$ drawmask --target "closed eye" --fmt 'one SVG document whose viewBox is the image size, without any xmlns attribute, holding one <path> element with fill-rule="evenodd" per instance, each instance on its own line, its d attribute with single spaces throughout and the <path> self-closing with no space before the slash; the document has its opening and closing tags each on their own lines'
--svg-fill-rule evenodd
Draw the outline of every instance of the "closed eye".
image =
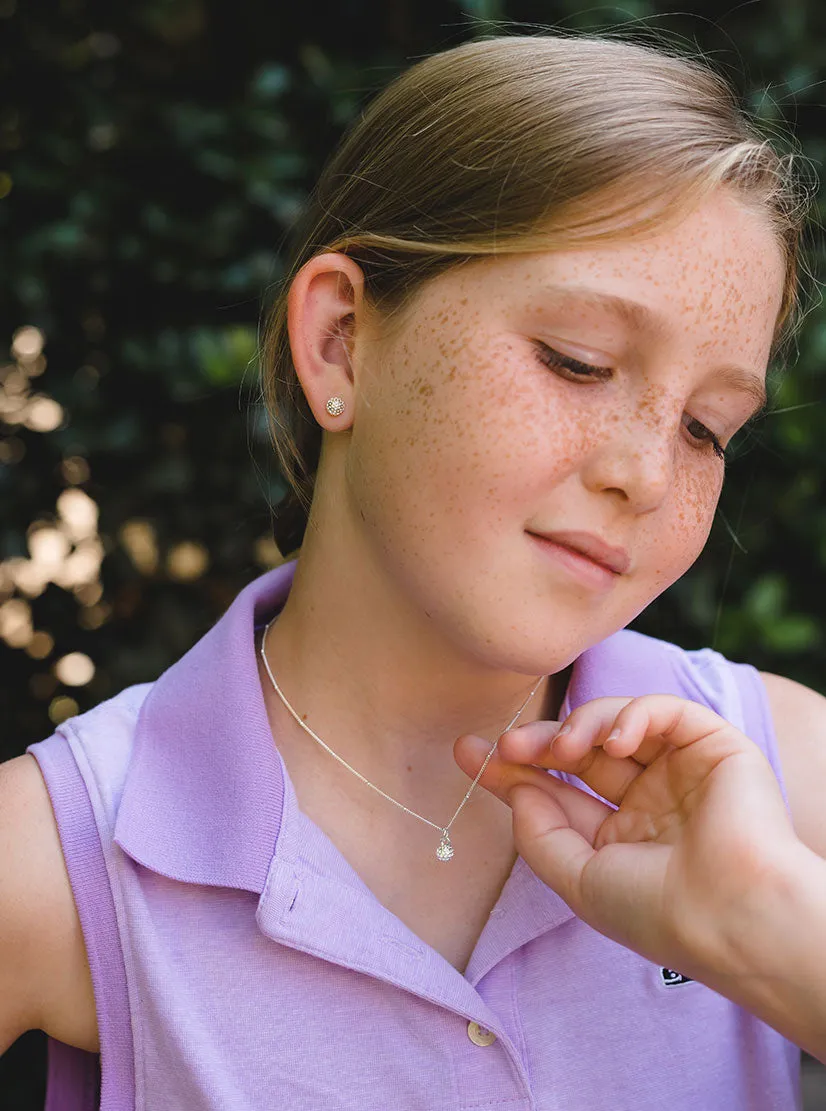
<svg viewBox="0 0 826 1111">
<path fill-rule="evenodd" d="M 574 375 L 580 377 L 592 375 L 598 380 L 603 380 L 611 376 L 612 368 L 585 363 L 556 351 L 541 341 L 535 341 L 537 346 L 537 355 L 541 362 L 552 369 L 562 368 L 569 371 Z"/>
<path fill-rule="evenodd" d="M 557 351 L 538 339 L 535 344 L 538 359 L 544 365 L 555 371 L 562 370 L 568 372 L 569 380 L 590 381 L 605 381 L 613 374 L 613 368 L 586 363 Z M 689 417 L 686 425 L 692 438 L 698 447 L 710 447 L 717 457 L 725 461 L 725 450 L 716 435 L 702 423 Z M 697 433 L 690 430 L 692 426 L 699 430 Z"/>
</svg>

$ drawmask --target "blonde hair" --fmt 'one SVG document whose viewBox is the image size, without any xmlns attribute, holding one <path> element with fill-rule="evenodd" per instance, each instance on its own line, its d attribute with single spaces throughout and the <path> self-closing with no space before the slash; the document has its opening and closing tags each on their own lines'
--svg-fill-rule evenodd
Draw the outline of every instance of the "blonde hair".
<svg viewBox="0 0 826 1111">
<path fill-rule="evenodd" d="M 798 247 L 805 209 L 804 192 L 795 175 L 792 155 L 781 156 L 742 111 L 728 82 L 705 63 L 662 46 L 598 36 L 540 36 L 500 36 L 458 46 L 418 62 L 389 84 L 356 120 L 328 162 L 310 198 L 278 295 L 266 320 L 262 352 L 262 390 L 275 451 L 290 492 L 293 523 L 286 547 L 299 543 L 312 497 L 322 433 L 307 403 L 292 362 L 287 325 L 287 295 L 293 278 L 309 259 L 325 251 L 344 251 L 364 270 L 366 301 L 386 319 L 402 310 L 425 281 L 471 257 L 555 249 L 652 229 L 724 183 L 769 216 L 788 263 L 776 338 L 779 344 L 792 323 L 797 300 Z"/>
</svg>

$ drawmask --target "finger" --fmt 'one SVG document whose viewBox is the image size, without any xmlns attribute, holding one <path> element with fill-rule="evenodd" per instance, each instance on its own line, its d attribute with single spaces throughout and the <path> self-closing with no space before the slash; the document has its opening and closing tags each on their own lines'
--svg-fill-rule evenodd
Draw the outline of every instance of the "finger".
<svg viewBox="0 0 826 1111">
<path fill-rule="evenodd" d="M 578 914 L 582 905 L 583 870 L 595 854 L 592 844 L 593 838 L 586 837 L 572 826 L 560 800 L 529 785 L 520 785 L 512 791 L 514 842 L 518 851 L 532 870 Z"/>
<path fill-rule="evenodd" d="M 573 764 L 595 743 L 604 743 L 613 728 L 618 713 L 634 699 L 625 697 L 606 697 L 592 700 L 573 710 L 563 722 L 542 720 L 525 724 L 503 734 L 497 746 L 506 761 L 531 763 L 539 766 L 570 771 L 574 771 Z M 633 754 L 637 764 L 646 765 L 654 761 L 664 747 L 660 738 L 645 738 Z M 563 726 L 570 726 L 568 734 L 558 735 Z M 579 727 L 584 720 L 586 726 L 584 730 Z"/>
<path fill-rule="evenodd" d="M 508 805 L 512 805 L 512 793 L 515 786 L 533 786 L 555 800 L 563 809 L 570 824 L 581 834 L 592 842 L 604 820 L 615 811 L 604 802 L 540 769 L 503 763 L 495 751 L 478 782 Z M 465 735 L 457 740 L 454 749 L 455 760 L 470 777 L 475 778 L 489 749 L 488 743 L 473 735 Z"/>
<path fill-rule="evenodd" d="M 562 735 L 554 745 L 554 752 L 557 757 L 564 755 L 573 760 L 595 745 L 604 746 L 617 726 L 617 718 L 636 698 L 605 697 L 592 700 L 579 706 L 570 713 L 564 724 L 569 731 Z M 614 742 L 605 750 L 615 757 L 633 757 L 638 764 L 647 766 L 660 756 L 666 744 L 663 738 L 654 731 L 650 730 L 637 737 L 636 745 L 617 746 Z"/>
<path fill-rule="evenodd" d="M 546 738 L 554 735 L 554 729 L 547 726 L 558 727 L 557 723 L 536 722 L 505 734 L 499 740 L 497 750 L 504 764 L 528 764 L 553 770 L 561 770 L 577 776 L 599 795 L 618 807 L 633 782 L 645 769 L 635 758 L 618 758 L 612 753 L 604 752 L 600 746 L 592 747 L 590 733 L 576 734 L 574 746 L 564 746 L 556 739 L 551 750 Z M 602 733 L 606 738 L 615 721 L 615 711 L 603 715 Z"/>
<path fill-rule="evenodd" d="M 504 762 L 497 748 L 491 756 L 478 782 L 505 803 L 509 802 L 509 794 L 513 786 L 518 783 L 533 784 L 541 788 L 549 775 L 545 770 L 528 765 L 520 765 Z M 475 735 L 467 734 L 458 738 L 454 745 L 454 757 L 457 763 L 468 776 L 475 779 L 490 750 L 490 743 Z"/>
<path fill-rule="evenodd" d="M 702 748 L 704 762 L 723 758 L 737 751 L 751 750 L 753 742 L 729 722 L 704 705 L 675 695 L 653 694 L 636 697 L 619 711 L 612 726 L 613 740 L 603 739 L 594 742 L 605 744 L 613 755 L 626 757 L 637 752 L 646 738 L 658 738 L 672 749 L 688 749 L 694 746 Z"/>
</svg>

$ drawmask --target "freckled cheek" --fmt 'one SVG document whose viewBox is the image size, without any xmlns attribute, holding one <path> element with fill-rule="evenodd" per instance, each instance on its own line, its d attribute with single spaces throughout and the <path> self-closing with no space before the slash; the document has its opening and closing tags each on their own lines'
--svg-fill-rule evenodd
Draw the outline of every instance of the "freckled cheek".
<svg viewBox="0 0 826 1111">
<path fill-rule="evenodd" d="M 669 521 L 659 521 L 655 534 L 652 538 L 653 564 L 657 563 L 657 549 L 665 536 L 672 538 L 668 545 L 668 559 L 660 562 L 660 580 L 673 581 L 693 564 L 705 546 L 713 521 L 722 485 L 722 467 L 711 459 L 702 466 L 683 469 L 676 479 L 670 502 Z"/>
<path fill-rule="evenodd" d="M 402 421 L 415 430 L 418 445 L 439 445 L 440 454 L 464 457 L 469 446 L 486 438 L 500 439 L 518 427 L 527 409 L 527 400 L 513 389 L 513 374 L 487 351 L 477 352 L 458 335 L 448 339 L 442 339 L 434 346 L 424 346 L 418 351 L 406 350 L 395 366 L 386 399 L 384 419 Z"/>
<path fill-rule="evenodd" d="M 528 357 L 507 343 L 494 351 L 456 335 L 435 344 L 410 345 L 396 351 L 380 394 L 366 412 L 367 437 L 351 445 L 360 455 L 371 487 L 390 489 L 389 476 L 402 483 L 408 513 L 420 508 L 418 490 L 427 490 L 426 509 L 468 515 L 474 510 L 505 510 L 521 499 L 530 504 L 534 486 L 540 494 L 576 467 L 584 454 L 604 437 L 617 414 L 595 410 L 593 399 L 530 362 Z"/>
<path fill-rule="evenodd" d="M 502 381 L 484 390 L 483 401 L 474 412 L 472 436 L 475 442 L 496 457 L 502 467 L 516 471 L 522 484 L 530 484 L 532 480 L 546 483 L 554 474 L 565 475 L 604 439 L 616 416 L 594 406 L 592 398 L 588 399 L 574 387 L 523 367 L 513 373 L 503 372 Z"/>
<path fill-rule="evenodd" d="M 443 354 L 422 349 L 406 351 L 392 366 L 384 364 L 388 372 L 359 413 L 348 450 L 347 473 L 350 486 L 372 526 L 390 534 L 430 532 L 446 515 L 456 522 L 471 513 L 490 485 L 486 472 L 496 445 L 485 439 L 483 427 L 485 408 L 468 364 L 448 350 Z"/>
</svg>

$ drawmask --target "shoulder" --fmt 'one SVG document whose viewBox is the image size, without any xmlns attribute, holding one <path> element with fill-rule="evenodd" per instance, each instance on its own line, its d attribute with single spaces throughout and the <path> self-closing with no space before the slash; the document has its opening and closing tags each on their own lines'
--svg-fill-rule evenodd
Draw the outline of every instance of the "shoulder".
<svg viewBox="0 0 826 1111">
<path fill-rule="evenodd" d="M 17 1030 L 38 1028 L 64 1043 L 97 1053 L 98 1033 L 93 983 L 78 904 L 78 877 L 88 886 L 92 881 L 84 848 L 110 835 L 130 758 L 136 721 L 151 683 L 127 689 L 90 710 L 62 723 L 53 735 L 28 747 L 25 754 L 0 766 L 0 906 L 14 908 L 14 915 L 5 914 L 0 925 L 0 1001 L 13 995 L 20 1001 Z"/>
<path fill-rule="evenodd" d="M 613 634 L 583 655 L 577 664 L 580 674 L 589 678 L 588 693 L 625 695 L 649 693 L 673 693 L 705 704 L 739 728 L 743 727 L 744 676 L 742 670 L 712 648 L 686 649 L 672 642 L 633 630 L 624 629 Z"/>
<path fill-rule="evenodd" d="M 66 791 L 66 760 L 76 767 L 91 797 L 97 796 L 111 821 L 116 813 L 131 758 L 140 711 L 154 684 L 148 683 L 127 688 L 115 696 L 85 712 L 64 721 L 48 739 L 28 746 L 27 752 L 35 757 L 51 794 L 53 804 L 62 805 Z"/>
<path fill-rule="evenodd" d="M 68 731 L 88 739 L 88 743 L 99 743 L 104 746 L 114 744 L 116 738 L 129 737 L 133 731 L 143 704 L 155 684 L 145 683 L 126 688 L 112 698 L 100 703 L 89 710 L 66 720 L 58 729 L 58 733 Z"/>
<path fill-rule="evenodd" d="M 823 805 L 823 797 L 826 790 L 826 697 L 812 689 L 791 679 L 771 673 L 760 672 L 770 707 L 794 826 L 799 838 L 822 857 L 826 857 L 826 810 Z"/>
<path fill-rule="evenodd" d="M 62 1042 L 95 1052 L 98 1044 L 96 1014 L 91 977 L 82 933 L 49 795 L 33 756 L 25 754 L 0 765 L 0 843 L 3 847 L 0 869 L 0 903 L 5 908 L 0 933 L 0 999 L 12 1002 L 13 1016 L 0 1006 L 0 1039 L 4 1031 L 13 1038 L 27 1029 L 41 1029 Z"/>
</svg>

